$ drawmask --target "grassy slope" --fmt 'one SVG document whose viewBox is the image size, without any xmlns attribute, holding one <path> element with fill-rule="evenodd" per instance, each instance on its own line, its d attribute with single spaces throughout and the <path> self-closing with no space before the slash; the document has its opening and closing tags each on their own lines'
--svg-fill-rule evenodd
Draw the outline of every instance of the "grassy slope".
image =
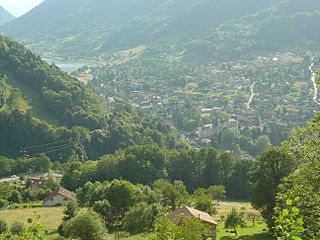
<svg viewBox="0 0 320 240">
<path fill-rule="evenodd" d="M 58 235 L 56 230 L 62 220 L 63 214 L 63 207 L 57 207 L 55 208 L 38 208 L 34 209 L 30 208 L 22 209 L 17 209 L 4 211 L 0 211 L 0 217 L 6 220 L 10 226 L 13 222 L 17 221 L 26 222 L 27 219 L 34 216 L 36 211 L 41 217 L 39 222 L 43 227 L 43 231 L 47 230 L 49 234 L 45 237 L 50 240 L 54 240 Z M 256 226 L 254 227 L 252 226 L 252 222 L 248 220 L 247 224 L 247 228 L 242 229 L 238 229 L 239 236 L 236 238 L 234 234 L 226 232 L 228 230 L 223 227 L 223 222 L 219 222 L 218 235 L 218 240 L 269 240 L 273 239 L 269 233 L 262 230 L 267 228 L 264 221 L 256 221 Z M 245 208 L 245 212 L 254 211 L 249 203 L 233 202 L 223 202 L 217 207 L 219 214 L 214 218 L 219 219 L 223 215 L 230 211 L 231 207 L 241 208 Z M 124 234 L 121 239 L 130 240 L 147 240 L 152 238 L 153 234 L 143 234 L 132 236 L 127 236 L 127 234 Z M 106 240 L 114 240 L 114 235 L 109 235 Z"/>
<path fill-rule="evenodd" d="M 49 113 L 49 112 L 43 104 L 40 96 L 35 90 L 28 86 L 16 80 L 15 79 L 12 75 L 8 74 L 8 82 L 7 82 L 11 87 L 20 89 L 23 95 L 23 98 L 19 105 L 20 110 L 25 111 L 30 110 L 33 117 L 35 117 L 41 120 L 43 120 L 52 125 L 58 126 L 60 125 L 59 120 Z"/>
<path fill-rule="evenodd" d="M 62 220 L 63 214 L 63 207 L 57 207 L 55 208 L 34 208 L 16 209 L 10 210 L 0 211 L 0 218 L 5 219 L 10 227 L 12 223 L 17 221 L 21 222 L 26 223 L 28 218 L 34 218 L 34 217 L 36 213 L 40 215 L 40 218 L 38 222 L 42 225 L 44 231 L 48 231 L 50 235 L 45 239 L 53 239 L 58 236 L 57 232 L 56 234 L 57 228 L 60 224 Z"/>
</svg>

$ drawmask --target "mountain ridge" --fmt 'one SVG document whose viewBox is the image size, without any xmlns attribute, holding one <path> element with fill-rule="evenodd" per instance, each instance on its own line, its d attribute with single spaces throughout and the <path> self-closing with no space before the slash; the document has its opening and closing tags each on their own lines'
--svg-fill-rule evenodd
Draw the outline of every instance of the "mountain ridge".
<svg viewBox="0 0 320 240">
<path fill-rule="evenodd" d="M 0 7 L 0 25 L 2 25 L 9 22 L 14 20 L 15 19 L 17 18 L 14 16 L 4 8 L 1 5 Z"/>
</svg>

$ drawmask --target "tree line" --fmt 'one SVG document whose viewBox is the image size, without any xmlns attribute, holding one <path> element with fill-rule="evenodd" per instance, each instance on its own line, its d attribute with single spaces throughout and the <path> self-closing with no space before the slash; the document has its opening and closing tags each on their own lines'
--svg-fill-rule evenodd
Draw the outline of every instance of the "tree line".
<svg viewBox="0 0 320 240">
<path fill-rule="evenodd" d="M 76 189 L 84 184 L 88 181 L 109 181 L 115 179 L 124 179 L 136 184 L 141 184 L 150 185 L 158 179 L 166 179 L 172 182 L 178 180 L 184 183 L 188 191 L 193 191 L 198 188 L 206 188 L 213 185 L 222 185 L 226 187 L 228 197 L 240 199 L 248 199 L 249 195 L 249 174 L 254 162 L 250 160 L 240 159 L 233 157 L 231 153 L 218 151 L 214 148 L 192 149 L 165 149 L 153 144 L 151 145 L 132 146 L 124 150 L 119 150 L 115 154 L 102 156 L 99 161 L 89 161 L 82 163 L 74 159 L 65 164 L 65 174 L 62 180 L 62 185 L 70 189 Z"/>
</svg>

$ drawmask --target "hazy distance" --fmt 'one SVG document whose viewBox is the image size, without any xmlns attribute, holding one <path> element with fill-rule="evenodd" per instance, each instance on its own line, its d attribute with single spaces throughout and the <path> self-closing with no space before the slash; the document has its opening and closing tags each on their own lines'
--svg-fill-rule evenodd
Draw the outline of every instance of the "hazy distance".
<svg viewBox="0 0 320 240">
<path fill-rule="evenodd" d="M 36 6 L 43 2 L 45 0 L 0 0 L 0 6 L 4 7 L 7 10 L 12 14 L 17 17 L 18 17 L 26 13 Z"/>
</svg>

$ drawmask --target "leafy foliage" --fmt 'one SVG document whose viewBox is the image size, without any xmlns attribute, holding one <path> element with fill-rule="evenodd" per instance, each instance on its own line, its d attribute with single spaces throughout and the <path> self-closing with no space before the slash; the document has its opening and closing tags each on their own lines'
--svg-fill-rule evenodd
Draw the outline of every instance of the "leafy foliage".
<svg viewBox="0 0 320 240">
<path fill-rule="evenodd" d="M 0 234 L 1 234 L 5 233 L 8 229 L 8 225 L 4 219 L 0 219 Z"/>
<path fill-rule="evenodd" d="M 78 238 L 82 240 L 103 240 L 106 232 L 105 227 L 103 221 L 97 213 L 91 211 L 87 211 L 89 212 L 82 213 L 71 219 L 71 220 L 67 221 L 63 229 L 65 235 L 69 237 L 76 238 Z"/>
<path fill-rule="evenodd" d="M 161 123 L 157 119 L 146 116 L 124 103 L 118 102 L 111 114 L 107 109 L 105 100 L 92 90 L 55 66 L 50 65 L 21 45 L 4 36 L 0 36 L 0 67 L 2 74 L 0 78 L 0 129 L 1 133 L 0 140 L 1 147 L 0 154 L 16 158 L 24 154 L 31 156 L 41 153 L 46 153 L 55 161 L 65 161 L 73 155 L 77 155 L 82 162 L 89 158 L 96 159 L 107 153 L 111 153 L 131 145 L 140 144 L 155 144 L 172 148 L 180 146 L 178 135 L 174 128 Z M 40 111 L 40 104 L 47 115 L 57 120 L 55 125 L 35 114 L 33 107 Z M 30 102 L 25 96 L 29 90 L 36 96 Z M 35 101 L 38 105 L 32 105 Z"/>
<path fill-rule="evenodd" d="M 134 206 L 129 209 L 125 214 L 123 221 L 123 226 L 128 232 L 133 233 L 137 233 L 145 231 L 151 229 L 156 218 L 160 215 L 162 207 L 158 204 L 152 204 L 150 205 L 144 202 L 141 202 Z"/>
<path fill-rule="evenodd" d="M 284 179 L 279 188 L 280 190 L 277 196 L 275 215 L 276 224 L 275 228 L 276 232 L 281 239 L 314 239 L 319 238 L 320 234 L 319 222 L 320 204 L 320 193 L 319 189 L 320 177 L 319 140 L 319 117 L 310 121 L 305 128 L 299 129 L 293 132 L 291 138 L 285 145 L 288 149 L 291 152 L 297 156 L 300 163 L 297 170 Z"/>
<path fill-rule="evenodd" d="M 228 214 L 225 221 L 225 228 L 233 228 L 234 230 L 235 235 L 237 236 L 237 232 L 236 228 L 239 227 L 243 228 L 243 227 L 247 226 L 246 225 L 244 217 L 244 214 L 240 212 L 234 208 L 228 213 Z"/>
<path fill-rule="evenodd" d="M 21 222 L 15 222 L 11 225 L 10 230 L 11 234 L 21 236 L 23 233 L 25 229 L 25 224 Z"/>
<path fill-rule="evenodd" d="M 206 226 L 201 223 L 198 219 L 190 218 L 186 218 L 181 225 L 178 226 L 171 221 L 165 218 L 161 218 L 156 222 L 155 227 L 155 232 L 156 236 L 155 236 L 154 240 L 169 240 L 167 239 L 176 240 L 184 239 L 187 240 L 201 240 L 203 235 L 204 234 L 208 231 Z"/>
<path fill-rule="evenodd" d="M 303 221 L 301 217 L 299 217 L 299 209 L 294 206 L 293 207 L 293 202 L 291 199 L 286 199 L 286 208 L 282 210 L 278 208 L 274 209 L 276 210 L 276 214 L 279 214 L 276 220 L 275 224 L 275 228 L 274 228 L 277 235 L 278 236 L 282 239 L 287 239 L 289 240 L 294 239 L 298 240 L 303 238 L 300 238 L 300 237 L 304 231 L 303 225 Z M 299 202 L 299 198 L 297 197 L 294 201 L 295 202 Z M 280 200 L 280 197 L 278 197 L 278 200 Z"/>
<path fill-rule="evenodd" d="M 253 170 L 251 182 L 252 183 L 251 196 L 251 201 L 256 208 L 261 209 L 264 217 L 268 220 L 268 223 L 271 227 L 273 224 L 272 218 L 273 214 L 273 209 L 275 205 L 275 199 L 276 195 L 279 191 L 278 185 L 280 184 L 282 179 L 287 176 L 296 169 L 296 162 L 295 158 L 284 150 L 280 148 L 271 148 L 262 153 L 262 154 L 257 160 L 256 165 Z"/>
</svg>

